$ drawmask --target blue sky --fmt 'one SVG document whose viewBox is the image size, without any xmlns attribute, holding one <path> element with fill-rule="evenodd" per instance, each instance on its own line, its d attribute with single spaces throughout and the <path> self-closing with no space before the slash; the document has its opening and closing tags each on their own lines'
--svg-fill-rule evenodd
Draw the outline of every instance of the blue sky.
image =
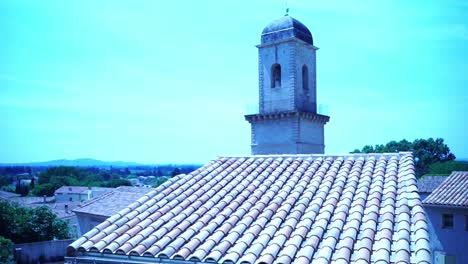
<svg viewBox="0 0 468 264">
<path fill-rule="evenodd" d="M 140 0 L 116 1 L 64 0 L 26 1 L 0 0 L 0 162 L 22 162 L 88 157 L 106 160 L 121 160 L 148 163 L 202 163 L 223 154 L 250 154 L 250 127 L 243 117 L 248 105 L 256 104 L 258 95 L 257 49 L 262 29 L 272 20 L 284 14 L 284 1 L 261 0 L 251 1 L 160 1 Z M 331 121 L 325 126 L 326 154 L 345 153 L 368 144 L 386 143 L 391 140 L 442 137 L 458 158 L 468 158 L 468 19 L 468 2 L 463 0 L 389 1 L 289 0 L 290 14 L 308 26 L 314 37 L 314 44 L 319 47 L 317 66 L 318 103 L 327 105 Z"/>
</svg>

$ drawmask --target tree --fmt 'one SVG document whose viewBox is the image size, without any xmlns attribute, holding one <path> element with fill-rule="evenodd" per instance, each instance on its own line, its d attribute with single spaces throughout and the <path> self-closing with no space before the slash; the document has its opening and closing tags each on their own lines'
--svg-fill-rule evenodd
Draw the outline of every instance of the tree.
<svg viewBox="0 0 468 264">
<path fill-rule="evenodd" d="M 362 150 L 356 149 L 350 153 L 378 153 L 408 151 L 413 152 L 416 170 L 416 176 L 420 177 L 429 171 L 429 165 L 439 162 L 451 161 L 455 159 L 455 155 L 451 153 L 449 147 L 445 144 L 442 138 L 433 139 L 432 137 L 428 139 L 417 139 L 412 142 L 410 142 L 404 139 L 398 142 L 394 141 L 391 141 L 384 145 L 377 145 L 373 146 L 367 145 L 362 148 Z"/>
<path fill-rule="evenodd" d="M 56 218 L 58 217 L 51 211 L 51 209 L 45 206 L 40 206 L 31 211 L 30 221 L 35 224 L 30 225 L 27 230 L 29 234 L 28 236 L 30 241 L 46 241 L 54 239 L 64 239 L 68 237 L 68 227 L 65 221 Z"/>
<path fill-rule="evenodd" d="M 157 177 L 153 185 L 151 186 L 154 188 L 155 188 L 167 181 L 170 177 L 166 176 L 161 176 L 163 177 Z"/>
<path fill-rule="evenodd" d="M 38 182 L 39 184 L 50 183 L 60 186 L 69 185 L 73 185 L 78 182 L 85 180 L 88 175 L 82 170 L 72 167 L 59 166 L 61 167 L 53 167 L 49 168 L 45 171 L 40 173 Z"/>
<path fill-rule="evenodd" d="M 33 175 L 31 178 L 30 188 L 33 189 L 34 189 L 35 185 L 35 179 Z"/>
<path fill-rule="evenodd" d="M 33 191 L 33 194 L 37 196 L 45 196 L 43 195 L 49 196 L 53 196 L 56 189 L 55 185 L 54 185 L 50 183 L 44 183 L 46 184 L 42 184 L 36 185 Z"/>
<path fill-rule="evenodd" d="M 445 162 L 438 162 L 430 165 L 429 168 L 428 174 L 433 175 L 449 175 L 454 171 L 468 171 L 468 161 L 449 161 Z"/>
<path fill-rule="evenodd" d="M 113 180 L 101 184 L 102 187 L 109 187 L 113 188 L 121 186 L 131 186 L 131 182 L 125 179 L 113 179 Z"/>
<path fill-rule="evenodd" d="M 11 264 L 15 263 L 13 257 L 13 249 L 14 245 L 12 241 L 2 236 L 0 236 L 0 263 Z"/>
<path fill-rule="evenodd" d="M 20 194 L 21 192 L 21 186 L 19 177 L 17 177 L 15 192 L 15 193 Z"/>
<path fill-rule="evenodd" d="M 180 169 L 178 168 L 176 168 L 172 171 L 171 176 L 175 176 L 181 174 Z"/>
<path fill-rule="evenodd" d="M 57 239 L 63 239 L 68 238 L 68 228 L 67 224 L 53 213 L 50 208 L 43 206 L 35 208 L 24 208 L 16 204 L 3 201 L 4 202 L 0 202 L 0 235 L 11 240 L 15 243 L 36 242 Z"/>
<path fill-rule="evenodd" d="M 0 173 L 0 187 L 5 186 L 11 185 L 9 184 L 11 183 L 13 178 L 11 176 L 5 175 L 1 175 Z"/>
</svg>

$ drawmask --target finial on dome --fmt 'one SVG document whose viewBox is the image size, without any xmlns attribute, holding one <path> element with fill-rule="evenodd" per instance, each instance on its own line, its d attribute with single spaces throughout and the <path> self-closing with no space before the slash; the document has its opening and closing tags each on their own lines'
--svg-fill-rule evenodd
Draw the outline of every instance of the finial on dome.
<svg viewBox="0 0 468 264">
<path fill-rule="evenodd" d="M 285 16 L 288 16 L 289 15 L 289 11 L 288 2 L 287 0 L 285 2 L 285 10 L 286 8 Z"/>
</svg>

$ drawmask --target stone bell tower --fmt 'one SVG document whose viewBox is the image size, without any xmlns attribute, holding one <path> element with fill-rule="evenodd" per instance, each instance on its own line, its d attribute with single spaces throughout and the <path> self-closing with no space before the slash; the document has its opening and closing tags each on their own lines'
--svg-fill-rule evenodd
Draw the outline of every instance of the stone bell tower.
<svg viewBox="0 0 468 264">
<path fill-rule="evenodd" d="M 291 154 L 324 153 L 324 126 L 329 120 L 328 116 L 317 114 L 316 85 L 316 52 L 318 48 L 313 45 L 312 33 L 302 23 L 287 14 L 269 24 L 262 32 L 261 44 L 257 46 L 259 53 L 259 113 L 245 116 L 246 120 L 251 124 L 251 146 L 252 154 Z"/>
</svg>

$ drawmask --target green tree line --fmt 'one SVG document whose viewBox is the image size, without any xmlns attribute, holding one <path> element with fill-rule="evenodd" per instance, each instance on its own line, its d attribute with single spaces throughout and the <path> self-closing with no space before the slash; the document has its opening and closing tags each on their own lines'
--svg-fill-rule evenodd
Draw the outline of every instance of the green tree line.
<svg viewBox="0 0 468 264">
<path fill-rule="evenodd" d="M 63 186 L 85 186 L 108 187 L 131 186 L 131 183 L 125 179 L 121 179 L 119 174 L 115 174 L 108 171 L 94 171 L 73 167 L 52 167 L 42 172 L 38 176 L 39 178 L 37 183 L 33 190 L 33 194 L 39 196 L 45 195 L 50 196 L 54 195 L 55 190 Z"/>
<path fill-rule="evenodd" d="M 413 153 L 415 162 L 416 172 L 416 176 L 419 177 L 429 172 L 431 164 L 455 160 L 455 155 L 450 152 L 450 148 L 444 143 L 444 139 L 440 138 L 433 139 L 432 137 L 428 139 L 417 139 L 412 142 L 408 141 L 405 139 L 398 141 L 391 141 L 385 144 L 369 145 L 364 146 L 361 150 L 357 149 L 350 153 L 386 153 L 408 151 Z"/>
</svg>

